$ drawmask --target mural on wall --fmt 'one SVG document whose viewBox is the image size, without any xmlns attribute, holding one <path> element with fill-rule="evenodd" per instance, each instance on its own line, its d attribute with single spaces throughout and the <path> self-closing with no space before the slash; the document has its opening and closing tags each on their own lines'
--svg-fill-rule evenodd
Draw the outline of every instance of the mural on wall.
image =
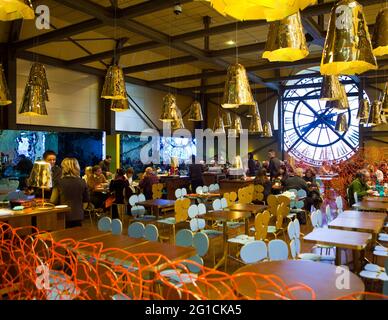
<svg viewBox="0 0 388 320">
<path fill-rule="evenodd" d="M 149 142 L 145 141 L 140 141 L 140 135 L 128 135 L 124 134 L 120 136 L 121 153 L 120 158 L 122 168 L 126 169 L 130 167 L 134 168 L 135 174 L 143 172 L 145 166 L 143 164 L 140 159 L 140 152 L 143 147 Z"/>
<path fill-rule="evenodd" d="M 80 168 L 83 173 L 86 166 L 92 166 L 97 164 L 101 161 L 103 156 L 102 149 L 102 132 L 92 132 L 88 133 L 58 133 L 58 164 L 66 157 L 73 157 L 79 160 Z"/>
<path fill-rule="evenodd" d="M 81 169 L 88 165 L 96 165 L 102 158 L 102 133 L 66 133 L 44 132 L 21 131 L 11 130 L 2 130 L 0 133 L 0 153 L 1 157 L 0 166 L 0 178 L 18 178 L 22 176 L 28 176 L 33 162 L 43 158 L 43 153 L 47 150 L 52 150 L 58 154 L 57 162 L 58 166 L 64 158 L 68 156 L 76 157 L 80 163 Z"/>
<path fill-rule="evenodd" d="M 192 154 L 196 154 L 196 146 L 195 141 L 184 138 L 166 138 L 162 137 L 160 141 L 160 164 L 158 165 L 162 170 L 167 168 L 167 167 L 171 162 L 171 157 L 177 157 L 180 164 L 183 164 L 190 160 Z M 147 165 L 142 163 L 140 159 L 140 154 L 141 150 L 149 141 L 141 141 L 139 135 L 127 135 L 123 134 L 120 141 L 121 145 L 121 166 L 125 169 L 131 167 L 134 169 L 135 173 L 143 172 Z"/>
</svg>

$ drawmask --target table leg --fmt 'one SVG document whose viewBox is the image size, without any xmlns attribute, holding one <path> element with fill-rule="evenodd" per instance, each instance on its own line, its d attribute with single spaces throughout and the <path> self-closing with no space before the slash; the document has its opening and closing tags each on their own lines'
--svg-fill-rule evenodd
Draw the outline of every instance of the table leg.
<svg viewBox="0 0 388 320">
<path fill-rule="evenodd" d="M 248 235 L 249 235 L 249 219 L 245 219 L 245 234 Z"/>
<path fill-rule="evenodd" d="M 338 247 L 336 247 L 336 252 L 335 263 L 337 266 L 341 265 L 341 249 Z"/>
<path fill-rule="evenodd" d="M 353 250 L 353 259 L 354 269 L 354 273 L 358 274 L 361 270 L 360 253 L 360 251 L 358 250 Z"/>
</svg>

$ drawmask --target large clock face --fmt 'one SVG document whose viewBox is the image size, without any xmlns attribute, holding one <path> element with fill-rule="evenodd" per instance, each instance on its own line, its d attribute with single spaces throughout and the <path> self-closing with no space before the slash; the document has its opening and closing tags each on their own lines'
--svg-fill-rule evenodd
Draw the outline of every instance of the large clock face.
<svg viewBox="0 0 388 320">
<path fill-rule="evenodd" d="M 320 166 L 323 161 L 342 161 L 351 157 L 357 150 L 359 146 L 359 120 L 356 118 L 359 104 L 357 96 L 348 97 L 350 108 L 347 110 L 326 109 L 326 102 L 315 98 L 320 95 L 320 89 L 299 88 L 295 90 L 286 91 L 284 105 L 284 138 L 285 150 L 290 153 L 298 159 L 315 166 Z M 345 113 L 348 121 L 349 130 L 345 132 L 336 132 L 335 125 L 339 113 Z M 322 79 L 314 79 L 308 78 L 298 81 L 296 84 L 300 85 L 312 83 L 320 83 Z M 349 84 L 345 86 L 347 93 L 358 93 L 358 87 L 354 84 Z M 350 80 L 350 78 L 345 77 L 341 77 L 342 80 Z"/>
</svg>

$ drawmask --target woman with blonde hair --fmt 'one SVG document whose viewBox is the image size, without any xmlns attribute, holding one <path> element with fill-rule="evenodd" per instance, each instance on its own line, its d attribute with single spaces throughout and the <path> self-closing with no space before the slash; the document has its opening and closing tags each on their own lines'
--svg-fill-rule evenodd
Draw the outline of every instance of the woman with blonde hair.
<svg viewBox="0 0 388 320">
<path fill-rule="evenodd" d="M 62 172 L 62 176 L 58 183 L 54 188 L 51 197 L 50 202 L 57 205 L 58 204 L 70 206 L 70 212 L 66 213 L 66 228 L 70 228 L 78 226 L 82 226 L 82 221 L 84 218 L 83 203 L 89 202 L 89 192 L 85 181 L 80 176 L 80 167 L 76 158 L 66 158 L 61 162 Z"/>
</svg>

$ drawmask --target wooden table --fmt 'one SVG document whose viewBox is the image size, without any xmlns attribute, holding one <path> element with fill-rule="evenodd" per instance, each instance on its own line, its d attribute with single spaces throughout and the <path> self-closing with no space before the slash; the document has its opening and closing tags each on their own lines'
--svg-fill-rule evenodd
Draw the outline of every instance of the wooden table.
<svg viewBox="0 0 388 320">
<path fill-rule="evenodd" d="M 372 202 L 381 202 L 388 203 L 388 196 L 378 197 L 380 196 L 364 196 L 363 199 L 363 201 Z"/>
<path fill-rule="evenodd" d="M 235 204 L 227 208 L 233 211 L 242 211 L 249 212 L 253 214 L 261 213 L 262 212 L 268 208 L 268 206 L 264 205 L 246 204 Z"/>
<path fill-rule="evenodd" d="M 147 266 L 150 266 L 152 264 L 149 271 L 156 272 L 164 268 L 169 265 L 169 262 L 173 262 L 186 259 L 196 255 L 196 249 L 193 247 L 185 247 L 177 246 L 172 244 L 156 242 L 151 241 L 139 245 L 124 249 L 129 254 L 156 254 L 147 257 Z M 128 255 L 122 252 L 117 252 L 107 255 L 107 260 L 114 260 L 116 263 L 122 261 L 123 265 L 127 261 Z M 167 258 L 169 261 L 163 259 L 158 260 L 159 258 L 158 254 L 159 254 Z M 145 260 L 139 262 L 146 262 Z"/>
<path fill-rule="evenodd" d="M 364 253 L 364 251 L 367 245 L 372 238 L 371 234 L 366 233 L 325 228 L 315 228 L 312 232 L 308 234 L 304 237 L 304 241 L 313 243 L 317 243 L 336 247 L 336 265 L 341 265 L 341 256 L 339 248 L 349 249 L 353 250 L 354 268 L 356 273 L 361 272 L 360 256 L 360 252 Z"/>
<path fill-rule="evenodd" d="M 219 181 L 220 189 L 221 190 L 221 194 L 225 193 L 232 192 L 232 191 L 237 193 L 238 189 L 249 186 L 249 185 L 254 183 L 254 178 L 247 178 L 245 179 L 223 179 Z"/>
<path fill-rule="evenodd" d="M 85 242 L 92 244 L 102 243 L 101 244 L 103 249 L 111 248 L 126 249 L 147 243 L 149 241 L 143 238 L 132 238 L 125 235 L 114 235 L 110 233 L 109 234 L 105 234 L 91 238 L 87 239 Z M 92 251 L 92 248 L 89 249 L 91 250 L 87 249 L 84 251 Z"/>
<path fill-rule="evenodd" d="M 144 206 L 145 207 L 150 207 L 152 211 L 152 214 L 157 217 L 155 218 L 158 220 L 162 209 L 174 209 L 175 201 L 175 200 L 158 199 L 154 199 L 152 200 L 148 200 L 141 202 L 136 203 L 136 205 Z"/>
<path fill-rule="evenodd" d="M 188 194 L 184 197 L 186 197 L 190 199 L 194 199 L 198 200 L 199 203 L 204 203 L 210 200 L 210 201 L 216 199 L 221 198 L 221 194 L 219 193 L 209 193 L 199 194 L 195 193 L 193 194 Z"/>
<path fill-rule="evenodd" d="M 379 211 L 388 212 L 388 204 L 387 202 L 367 201 L 363 200 L 363 201 L 355 203 L 353 206 L 354 209 L 357 209 L 363 211 Z"/>
<path fill-rule="evenodd" d="M 234 274 L 248 272 L 252 272 L 267 275 L 274 275 L 279 277 L 284 281 L 287 286 L 295 286 L 299 283 L 305 284 L 314 291 L 317 300 L 334 300 L 346 296 L 365 291 L 365 287 L 361 279 L 353 273 L 349 273 L 349 288 L 337 288 L 338 277 L 342 274 L 337 272 L 337 267 L 333 265 L 324 263 L 301 260 L 287 260 L 285 261 L 275 261 L 259 263 L 245 266 L 237 270 Z M 257 277 L 253 279 L 248 276 L 242 276 L 236 278 L 237 291 L 243 296 L 249 299 L 257 299 L 255 290 L 262 286 L 267 285 L 268 282 Z M 311 299 L 311 294 L 303 290 L 292 292 L 296 299 L 304 300 Z M 276 299 L 275 295 L 267 295 L 268 299 Z M 360 299 L 363 297 L 358 295 L 356 296 Z M 272 290 L 268 287 L 263 289 Z"/>
<path fill-rule="evenodd" d="M 382 212 L 360 211 L 350 210 L 346 210 L 338 215 L 338 217 L 351 218 L 357 219 L 361 218 L 365 218 L 373 220 L 379 220 L 383 221 L 385 220 L 387 216 L 386 214 Z"/>
<path fill-rule="evenodd" d="M 249 218 L 251 217 L 251 213 L 246 211 L 235 211 L 225 210 L 223 211 L 212 211 L 205 214 L 200 217 L 204 219 L 210 221 L 222 221 L 223 227 L 223 252 L 224 250 L 223 256 L 214 268 L 219 268 L 223 263 L 225 266 L 226 271 L 226 265 L 228 253 L 228 228 L 227 223 L 228 221 L 243 220 L 245 221 L 245 234 L 249 234 Z"/>
<path fill-rule="evenodd" d="M 0 221 L 6 223 L 10 225 L 14 228 L 21 227 L 25 227 L 32 226 L 37 228 L 42 231 L 51 231 L 60 230 L 65 228 L 65 217 L 66 213 L 70 212 L 70 208 L 48 208 L 42 209 L 30 208 L 20 211 L 12 211 L 12 213 L 5 215 L 0 215 Z M 23 230 L 23 235 L 29 234 L 32 231 Z"/>
<path fill-rule="evenodd" d="M 96 227 L 77 227 L 56 231 L 49 233 L 44 233 L 39 235 L 39 238 L 44 239 L 52 239 L 56 242 L 66 239 L 72 239 L 76 241 L 87 241 L 94 238 L 100 238 L 103 236 L 110 235 L 110 232 L 99 231 Z"/>
</svg>

